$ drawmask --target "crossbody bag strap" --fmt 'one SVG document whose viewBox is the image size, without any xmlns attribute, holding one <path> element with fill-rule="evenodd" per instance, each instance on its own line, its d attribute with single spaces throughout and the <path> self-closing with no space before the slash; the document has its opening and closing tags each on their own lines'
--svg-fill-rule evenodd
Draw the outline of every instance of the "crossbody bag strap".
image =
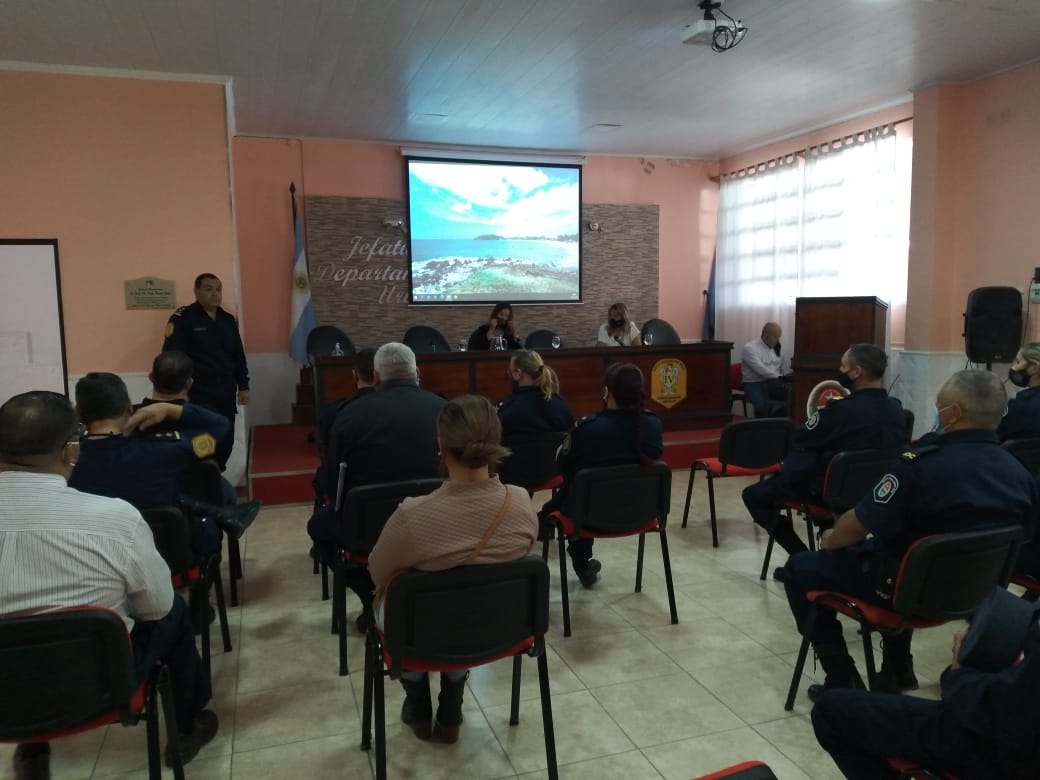
<svg viewBox="0 0 1040 780">
<path fill-rule="evenodd" d="M 502 505 L 498 513 L 490 525 L 480 542 L 460 565 L 467 565 L 477 558 L 487 543 L 493 535 L 503 520 L 508 510 L 511 499 L 511 495 L 507 485 L 505 486 L 506 494 Z"/>
</svg>

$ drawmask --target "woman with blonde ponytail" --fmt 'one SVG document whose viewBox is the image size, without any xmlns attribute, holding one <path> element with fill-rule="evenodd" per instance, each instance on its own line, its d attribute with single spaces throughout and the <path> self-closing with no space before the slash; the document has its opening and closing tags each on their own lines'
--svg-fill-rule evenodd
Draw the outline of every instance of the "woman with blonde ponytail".
<svg viewBox="0 0 1040 780">
<path fill-rule="evenodd" d="M 510 452 L 501 445 L 501 427 L 494 406 L 483 396 L 465 395 L 446 403 L 437 420 L 437 443 L 448 475 L 445 484 L 426 496 L 405 499 L 389 519 L 369 557 L 369 571 L 380 595 L 396 572 L 412 568 L 424 571 L 439 571 L 467 564 L 486 564 L 512 561 L 529 553 L 538 533 L 538 522 L 525 489 L 503 484 L 490 470 Z M 428 674 L 421 672 L 404 672 L 401 680 L 406 696 L 400 719 L 420 738 L 453 744 L 458 738 L 463 696 L 468 670 L 441 674 L 439 704 L 434 718 Z M 381 622 L 381 603 L 376 606 L 377 622 Z"/>
<path fill-rule="evenodd" d="M 513 395 L 503 401 L 498 407 L 504 435 L 527 433 L 560 432 L 569 430 L 574 422 L 567 403 L 558 395 L 559 383 L 555 373 L 543 361 L 537 351 L 519 350 L 510 355 L 509 376 L 514 385 Z"/>
</svg>

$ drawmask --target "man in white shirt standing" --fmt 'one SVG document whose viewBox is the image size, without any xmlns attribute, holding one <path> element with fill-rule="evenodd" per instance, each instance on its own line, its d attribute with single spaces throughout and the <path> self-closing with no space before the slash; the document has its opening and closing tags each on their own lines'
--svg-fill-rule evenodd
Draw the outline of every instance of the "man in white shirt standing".
<svg viewBox="0 0 1040 780">
<path fill-rule="evenodd" d="M 774 381 L 780 378 L 782 360 L 778 344 L 782 333 L 780 325 L 774 322 L 769 322 L 764 325 L 760 337 L 748 342 L 741 351 L 742 376 L 744 393 L 753 406 L 755 418 L 766 417 L 768 401 L 787 402 L 787 389 Z"/>
<path fill-rule="evenodd" d="M 0 594 L 0 619 L 82 606 L 110 609 L 124 620 L 132 641 L 137 678 L 142 681 L 159 658 L 169 667 L 183 760 L 187 762 L 217 733 L 217 715 L 203 708 L 211 696 L 210 684 L 198 654 L 186 604 L 173 593 L 170 571 L 156 549 L 152 533 L 139 512 L 125 501 L 82 493 L 66 485 L 79 451 L 79 428 L 75 410 L 66 397 L 44 390 L 15 395 L 0 407 Z M 50 777 L 48 744 L 19 744 L 14 756 L 15 777 L 19 780 Z"/>
</svg>

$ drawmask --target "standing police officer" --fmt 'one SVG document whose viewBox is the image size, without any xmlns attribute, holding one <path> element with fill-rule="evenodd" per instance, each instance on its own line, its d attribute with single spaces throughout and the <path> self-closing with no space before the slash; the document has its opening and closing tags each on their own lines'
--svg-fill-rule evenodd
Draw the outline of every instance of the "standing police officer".
<svg viewBox="0 0 1040 780">
<path fill-rule="evenodd" d="M 215 456 L 223 471 L 233 448 L 237 404 L 246 405 L 249 400 L 249 380 L 247 363 L 236 319 L 221 308 L 222 286 L 220 279 L 211 273 L 202 273 L 194 281 L 195 303 L 177 309 L 170 318 L 166 327 L 163 351 L 178 350 L 187 354 L 194 362 L 194 381 L 190 393 L 190 402 L 216 410 L 230 422 L 229 430 L 218 442 Z"/>
<path fill-rule="evenodd" d="M 906 420 L 900 401 L 889 397 L 880 384 L 888 364 L 885 352 L 872 344 L 858 343 L 850 346 L 841 358 L 838 381 L 852 393 L 846 398 L 834 401 L 808 418 L 794 433 L 790 452 L 784 459 L 780 473 L 743 489 L 742 498 L 755 523 L 769 531 L 774 539 L 790 556 L 807 549 L 787 516 L 778 514 L 778 504 L 785 499 L 804 501 L 811 499 L 814 487 L 818 489 L 831 457 L 840 451 L 883 448 L 897 445 L 908 440 Z M 781 579 L 783 568 L 774 571 L 776 579 Z"/>
<path fill-rule="evenodd" d="M 1000 381 L 988 371 L 960 371 L 947 380 L 936 396 L 936 435 L 923 436 L 915 449 L 905 454 L 856 507 L 841 516 L 833 529 L 823 533 L 819 551 L 799 553 L 787 561 L 784 583 L 790 606 L 800 632 L 804 633 L 810 609 L 807 593 L 816 590 L 835 590 L 887 608 L 902 556 L 917 539 L 937 533 L 963 532 L 1017 524 L 1032 529 L 1040 495 L 1036 481 L 1016 457 L 1000 446 L 995 431 L 1006 405 L 1006 394 Z M 810 638 L 827 678 L 824 686 L 809 686 L 809 697 L 814 701 L 827 689 L 864 687 L 848 651 L 837 616 L 829 610 L 819 611 Z M 911 631 L 885 639 L 878 688 L 894 691 L 917 688 L 910 652 Z"/>
</svg>

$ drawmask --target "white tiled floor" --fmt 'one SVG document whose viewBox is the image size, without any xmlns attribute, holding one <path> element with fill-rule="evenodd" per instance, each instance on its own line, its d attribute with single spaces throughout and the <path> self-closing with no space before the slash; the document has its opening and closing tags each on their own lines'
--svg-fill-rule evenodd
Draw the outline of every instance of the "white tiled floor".
<svg viewBox="0 0 1040 780">
<path fill-rule="evenodd" d="M 746 759 L 765 760 L 782 780 L 841 777 L 813 738 L 804 681 L 793 714 L 782 707 L 799 643 L 781 585 L 757 580 L 766 537 L 755 531 L 738 496 L 748 480 L 735 478 L 717 482 L 721 547 L 711 548 L 704 487 L 699 479 L 689 528 L 680 527 L 688 471 L 676 471 L 669 539 L 680 624 L 670 626 L 658 540 L 648 538 L 643 593 L 634 595 L 635 539 L 597 543 L 595 555 L 605 566 L 600 582 L 587 592 L 571 577 L 573 636 L 563 639 L 554 548 L 550 562 L 553 584 L 548 658 L 553 694 L 553 710 L 561 778 L 688 779 Z M 221 733 L 187 768 L 187 777 L 199 780 L 371 778 L 370 756 L 360 751 L 361 676 L 338 677 L 336 639 L 329 631 L 329 603 L 320 601 L 320 583 L 311 571 L 305 527 L 309 506 L 265 508 L 244 541 L 243 606 L 231 609 L 233 652 L 214 654 L 214 708 L 221 718 Z M 460 741 L 454 747 L 422 743 L 396 721 L 403 694 L 395 683 L 387 687 L 389 777 L 394 778 L 544 778 L 545 766 L 535 663 L 525 663 L 520 726 L 508 727 L 510 663 L 474 669 L 469 682 Z M 113 727 L 53 743 L 52 773 L 55 778 L 147 778 L 144 730 Z M 937 696 L 936 679 L 948 661 L 952 626 L 917 633 L 913 646 L 924 696 Z M 362 638 L 352 631 L 349 642 L 352 670 L 361 668 Z M 1 746 L 0 777 L 9 778 L 11 746 Z M 854 631 L 846 629 L 854 656 L 861 658 Z"/>
</svg>

